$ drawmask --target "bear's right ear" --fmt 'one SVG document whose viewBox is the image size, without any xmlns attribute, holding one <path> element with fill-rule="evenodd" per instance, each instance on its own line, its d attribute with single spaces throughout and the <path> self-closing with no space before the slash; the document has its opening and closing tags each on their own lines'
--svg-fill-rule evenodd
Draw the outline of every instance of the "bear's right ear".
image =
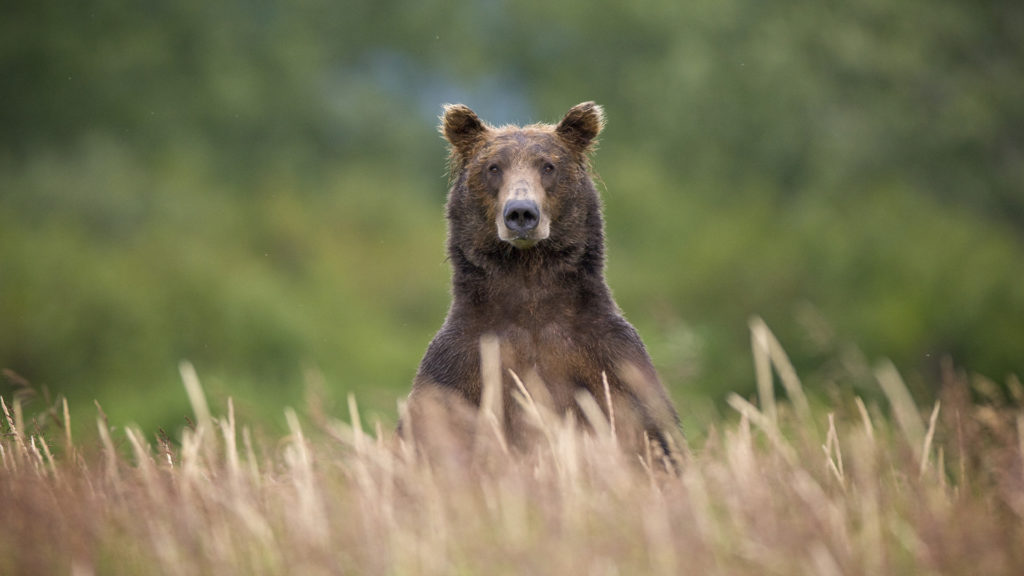
<svg viewBox="0 0 1024 576">
<path fill-rule="evenodd" d="M 483 136 L 487 132 L 488 128 L 470 108 L 461 104 L 446 104 L 441 119 L 440 131 L 450 145 L 452 158 L 456 163 L 469 157 L 483 140 Z"/>
</svg>

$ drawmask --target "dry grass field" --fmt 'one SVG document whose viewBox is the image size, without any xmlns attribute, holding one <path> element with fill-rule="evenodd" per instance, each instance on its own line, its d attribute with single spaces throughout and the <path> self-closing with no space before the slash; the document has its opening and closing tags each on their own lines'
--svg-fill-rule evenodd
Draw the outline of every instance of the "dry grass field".
<svg viewBox="0 0 1024 576">
<path fill-rule="evenodd" d="M 756 402 L 734 396 L 728 402 L 736 413 L 695 434 L 680 474 L 667 473 L 654 456 L 626 457 L 617 449 L 613 427 L 594 401 L 585 424 L 556 419 L 521 396 L 543 440 L 529 454 L 508 454 L 499 433 L 479 437 L 470 458 L 425 460 L 378 423 L 361 423 L 357 403 L 351 398 L 346 422 L 310 410 L 302 416 L 285 407 L 290 434 L 283 438 L 263 438 L 235 418 L 231 403 L 211 413 L 194 370 L 184 363 L 181 372 L 195 415 L 179 438 L 155 437 L 106 421 L 101 409 L 71 406 L 59 399 L 53 409 L 29 415 L 18 398 L 4 398 L 0 423 L 0 575 L 234 574 L 752 574 L 962 574 L 1024 574 L 1024 414 L 1016 379 L 999 388 L 949 369 L 939 403 L 916 407 L 896 370 L 883 364 L 874 373 L 886 401 L 865 403 L 858 396 L 831 406 L 808 401 L 781 348 L 764 325 L 753 323 L 753 342 L 760 394 Z M 99 445 L 80 446 L 67 430 L 71 416 L 98 417 Z"/>
</svg>

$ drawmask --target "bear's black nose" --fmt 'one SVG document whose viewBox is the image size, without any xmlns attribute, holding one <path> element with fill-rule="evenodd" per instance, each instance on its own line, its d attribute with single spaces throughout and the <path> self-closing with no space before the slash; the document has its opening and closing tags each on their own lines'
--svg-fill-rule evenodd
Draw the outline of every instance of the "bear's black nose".
<svg viewBox="0 0 1024 576">
<path fill-rule="evenodd" d="M 504 213 L 504 219 L 506 227 L 513 232 L 527 232 L 537 227 L 539 220 L 539 209 L 536 203 L 531 200 L 512 200 L 506 203 Z"/>
</svg>

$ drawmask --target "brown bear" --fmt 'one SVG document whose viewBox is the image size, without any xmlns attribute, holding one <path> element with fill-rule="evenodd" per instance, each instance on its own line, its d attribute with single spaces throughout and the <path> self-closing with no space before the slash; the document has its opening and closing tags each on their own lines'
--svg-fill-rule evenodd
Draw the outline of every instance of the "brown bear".
<svg viewBox="0 0 1024 576">
<path fill-rule="evenodd" d="M 464 105 L 445 105 L 440 130 L 450 146 L 450 187 L 446 209 L 448 224 L 447 252 L 453 270 L 451 306 L 445 322 L 428 347 L 415 378 L 400 433 L 412 428 L 414 437 L 442 413 L 448 418 L 459 403 L 478 408 L 486 392 L 481 364 L 481 342 L 497 342 L 495 380 L 501 379 L 501 399 L 497 409 L 510 445 L 530 436 L 523 431 L 522 411 L 512 394 L 526 380 L 531 395 L 558 415 L 572 412 L 585 423 L 579 402 L 581 390 L 590 394 L 607 417 L 612 412 L 620 444 L 633 452 L 646 451 L 648 440 L 672 456 L 680 447 L 678 417 L 636 330 L 621 314 L 604 279 L 604 234 L 601 202 L 593 181 L 589 158 L 604 124 L 603 109 L 591 101 L 573 107 L 558 124 L 495 127 L 485 123 Z M 425 404 L 441 405 L 442 410 L 427 411 Z"/>
</svg>

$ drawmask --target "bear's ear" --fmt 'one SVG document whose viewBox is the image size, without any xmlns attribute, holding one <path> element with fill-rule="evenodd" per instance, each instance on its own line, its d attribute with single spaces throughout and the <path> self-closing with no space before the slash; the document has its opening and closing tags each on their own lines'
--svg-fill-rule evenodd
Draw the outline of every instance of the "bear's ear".
<svg viewBox="0 0 1024 576">
<path fill-rule="evenodd" d="M 588 152 L 596 142 L 596 138 L 604 127 L 604 113 L 602 107 L 592 102 L 584 102 L 571 108 L 566 115 L 559 123 L 556 128 L 556 133 L 565 141 L 580 152 Z"/>
<path fill-rule="evenodd" d="M 477 146 L 481 143 L 488 128 L 470 108 L 461 104 L 446 104 L 441 119 L 440 131 L 449 143 L 453 159 L 459 158 L 464 159 L 470 156 Z"/>
</svg>

